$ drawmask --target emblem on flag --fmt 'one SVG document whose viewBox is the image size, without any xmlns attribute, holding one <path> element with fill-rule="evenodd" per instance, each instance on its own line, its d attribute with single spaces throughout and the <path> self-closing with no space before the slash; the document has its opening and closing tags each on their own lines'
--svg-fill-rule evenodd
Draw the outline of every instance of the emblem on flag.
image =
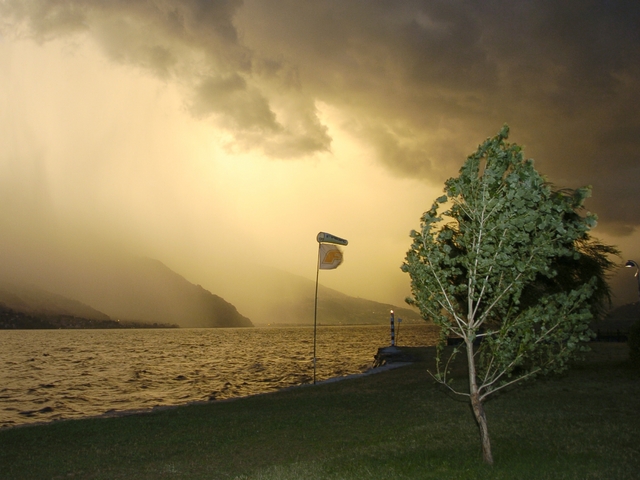
<svg viewBox="0 0 640 480">
<path fill-rule="evenodd" d="M 334 269 L 338 267 L 343 261 L 343 256 L 342 252 L 336 245 L 330 244 L 320 244 L 319 261 L 319 269 Z"/>
</svg>

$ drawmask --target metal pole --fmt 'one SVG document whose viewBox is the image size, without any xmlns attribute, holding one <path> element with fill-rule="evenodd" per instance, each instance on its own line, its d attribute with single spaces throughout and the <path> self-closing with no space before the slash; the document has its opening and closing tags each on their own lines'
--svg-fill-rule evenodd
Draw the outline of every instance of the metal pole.
<svg viewBox="0 0 640 480">
<path fill-rule="evenodd" d="M 635 261 L 631 260 L 628 260 L 625 265 L 626 268 L 635 267 L 636 271 L 634 275 L 636 278 L 638 286 L 639 302 L 640 300 L 640 274 L 639 276 L 640 269 L 638 265 Z"/>
<path fill-rule="evenodd" d="M 316 385 L 316 341 L 317 333 L 316 335 L 317 327 L 317 313 L 318 291 L 319 270 L 320 262 L 320 245 L 319 243 L 318 250 L 317 270 L 316 277 L 315 295 L 314 308 L 314 321 L 313 344 L 313 384 Z"/>
<path fill-rule="evenodd" d="M 395 337 L 394 318 L 394 314 L 393 310 L 391 310 L 390 314 L 390 318 L 391 338 L 391 345 L 392 347 L 395 346 Z"/>
</svg>

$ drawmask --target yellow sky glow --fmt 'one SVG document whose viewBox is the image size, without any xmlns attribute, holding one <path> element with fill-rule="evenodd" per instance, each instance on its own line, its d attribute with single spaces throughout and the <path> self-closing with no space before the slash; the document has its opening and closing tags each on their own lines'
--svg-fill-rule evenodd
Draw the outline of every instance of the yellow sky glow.
<svg viewBox="0 0 640 480">
<path fill-rule="evenodd" d="M 227 3 L 95 3 L 76 0 L 55 5 L 36 0 L 27 4 L 10 0 L 3 8 L 0 35 L 0 224 L 5 261 L 18 266 L 20 259 L 41 259 L 32 265 L 44 265 L 56 251 L 76 253 L 119 251 L 156 258 L 186 277 L 233 302 L 242 283 L 220 281 L 232 270 L 262 263 L 313 280 L 316 266 L 316 234 L 323 230 L 348 239 L 344 264 L 336 271 L 322 273 L 320 282 L 348 294 L 400 305 L 409 293 L 409 279 L 399 269 L 409 244 L 409 230 L 419 227 L 419 218 L 477 145 L 509 122 L 515 142 L 525 145 L 525 152 L 557 186 L 595 185 L 591 201 L 602 222 L 593 235 L 622 248 L 623 260 L 640 257 L 635 196 L 638 181 L 636 83 L 638 69 L 622 34 L 630 28 L 621 16 L 613 23 L 587 15 L 579 18 L 585 28 L 563 37 L 566 25 L 552 26 L 556 5 L 531 5 L 540 15 L 523 15 L 519 9 L 506 9 L 498 19 L 489 5 L 475 11 L 472 18 L 459 2 L 439 6 L 409 4 L 361 11 L 361 4 L 279 3 L 267 7 L 261 2 Z M 622 302 L 635 300 L 635 284 L 620 270 L 613 282 Z M 574 39 L 599 25 L 607 35 L 595 39 L 618 48 L 591 49 L 593 38 Z"/>
<path fill-rule="evenodd" d="M 157 257 L 191 280 L 206 286 L 217 262 L 257 262 L 312 279 L 315 273 L 316 235 L 321 229 L 350 239 L 340 271 L 322 277 L 322 283 L 352 295 L 399 304 L 409 293 L 407 277 L 398 270 L 408 246 L 408 230 L 417 227 L 420 214 L 438 192 L 419 181 L 393 176 L 373 160 L 373 151 L 341 129 L 340 112 L 327 105 L 317 105 L 333 139 L 330 151 L 300 160 L 273 160 L 258 152 L 232 152 L 228 135 L 205 121 L 192 118 L 184 108 L 178 88 L 127 67 L 108 67 L 89 41 L 74 47 L 52 43 L 41 46 L 24 42 L 2 45 L 1 61 L 5 70 L 9 64 L 13 109 L 25 138 L 16 138 L 13 145 L 24 158 L 32 158 L 33 166 L 24 168 L 22 180 L 39 182 L 36 188 L 43 190 L 42 204 L 31 207 L 49 209 L 54 219 L 65 226 L 58 233 L 65 238 L 71 229 L 76 239 L 92 243 L 94 237 L 123 246 L 135 253 Z"/>
</svg>

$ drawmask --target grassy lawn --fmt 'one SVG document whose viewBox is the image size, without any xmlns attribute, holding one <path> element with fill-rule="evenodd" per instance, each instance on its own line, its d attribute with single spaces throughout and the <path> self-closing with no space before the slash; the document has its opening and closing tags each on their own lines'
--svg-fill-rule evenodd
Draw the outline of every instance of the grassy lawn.
<svg viewBox="0 0 640 480">
<path fill-rule="evenodd" d="M 594 351 L 584 361 L 562 376 L 542 379 L 497 396 L 486 405 L 495 462 L 493 467 L 482 465 L 477 428 L 467 403 L 450 395 L 434 384 L 427 374 L 428 349 L 407 349 L 424 357 L 422 363 L 346 381 L 304 387 L 231 401 L 181 407 L 142 415 L 65 421 L 0 431 L 0 479 L 175 479 L 623 479 L 640 479 L 640 372 L 626 363 L 627 344 L 593 344 Z"/>
</svg>

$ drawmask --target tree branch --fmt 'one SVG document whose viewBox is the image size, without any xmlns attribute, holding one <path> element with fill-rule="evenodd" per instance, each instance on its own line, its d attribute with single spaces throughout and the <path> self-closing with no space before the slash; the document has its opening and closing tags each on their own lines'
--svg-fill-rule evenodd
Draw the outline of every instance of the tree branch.
<svg viewBox="0 0 640 480">
<path fill-rule="evenodd" d="M 435 376 L 429 371 L 428 372 L 435 381 L 443 385 L 447 388 L 453 393 L 457 395 L 459 395 L 469 397 L 470 395 L 469 393 L 461 392 L 460 392 L 456 390 L 448 384 L 439 379 Z"/>
<path fill-rule="evenodd" d="M 524 375 L 504 384 L 499 386 L 492 390 L 488 391 L 480 396 L 480 400 L 482 401 L 491 394 L 496 392 L 508 386 L 518 382 L 527 378 L 537 373 L 542 370 L 542 368 L 538 368 Z M 479 388 L 479 390 L 484 389 L 484 385 Z"/>
</svg>

